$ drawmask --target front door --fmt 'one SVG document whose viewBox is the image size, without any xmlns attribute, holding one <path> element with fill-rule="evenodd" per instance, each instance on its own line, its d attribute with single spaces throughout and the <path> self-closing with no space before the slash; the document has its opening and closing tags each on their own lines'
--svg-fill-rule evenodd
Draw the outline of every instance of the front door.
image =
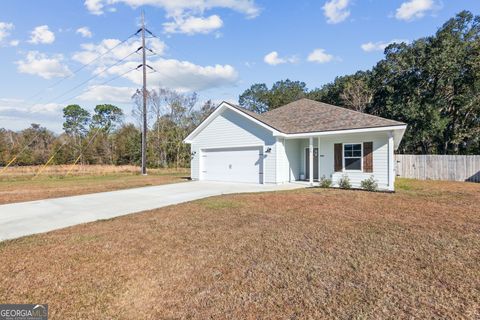
<svg viewBox="0 0 480 320">
<path fill-rule="evenodd" d="M 313 159 L 313 170 L 314 175 L 313 176 L 314 180 L 318 180 L 318 148 L 314 148 L 313 151 L 314 156 Z M 309 162 L 310 152 L 309 153 L 309 148 L 306 148 L 305 151 L 305 157 L 306 179 L 309 180 L 310 176 Z"/>
</svg>

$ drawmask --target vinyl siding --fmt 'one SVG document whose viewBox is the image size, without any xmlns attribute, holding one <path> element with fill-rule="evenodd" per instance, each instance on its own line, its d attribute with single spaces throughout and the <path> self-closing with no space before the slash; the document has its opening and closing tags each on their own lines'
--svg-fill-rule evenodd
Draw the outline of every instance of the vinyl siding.
<svg viewBox="0 0 480 320">
<path fill-rule="evenodd" d="M 320 176 L 324 175 L 327 177 L 331 177 L 335 185 L 344 174 L 348 176 L 353 187 L 359 188 L 361 181 L 367 179 L 373 175 L 375 179 L 376 179 L 380 189 L 388 190 L 388 136 L 386 132 L 379 133 L 348 135 L 321 138 L 321 152 L 324 156 L 321 160 L 325 165 L 320 170 Z M 373 141 L 373 172 L 369 173 L 361 172 L 334 172 L 334 154 L 333 152 L 335 143 L 362 143 L 366 141 Z"/>
<path fill-rule="evenodd" d="M 300 180 L 301 163 L 300 156 L 301 158 L 300 146 L 303 140 L 299 140 L 285 139 L 285 146 L 286 156 L 289 166 L 287 170 L 288 181 L 293 181 Z"/>
<path fill-rule="evenodd" d="M 196 152 L 191 161 L 191 177 L 196 180 L 200 179 L 201 163 L 201 150 L 212 148 L 231 148 L 249 146 L 264 146 L 263 151 L 270 147 L 272 152 L 264 153 L 263 178 L 264 183 L 276 183 L 276 141 L 271 132 L 263 128 L 257 124 L 231 110 L 226 109 L 208 124 L 192 141 L 192 152 Z"/>
<path fill-rule="evenodd" d="M 200 151 L 200 150 L 196 144 L 192 143 L 191 146 L 192 157 L 191 160 L 191 179 L 194 180 L 199 180 L 199 160 L 201 156 Z"/>
<path fill-rule="evenodd" d="M 277 141 L 277 148 L 276 146 L 277 154 L 276 158 L 277 160 L 277 166 L 276 164 L 277 170 L 276 175 L 277 179 L 277 183 L 285 183 L 290 181 L 289 176 L 290 178 L 289 171 L 289 163 L 286 151 L 286 140 L 282 138 L 278 138 Z"/>
</svg>

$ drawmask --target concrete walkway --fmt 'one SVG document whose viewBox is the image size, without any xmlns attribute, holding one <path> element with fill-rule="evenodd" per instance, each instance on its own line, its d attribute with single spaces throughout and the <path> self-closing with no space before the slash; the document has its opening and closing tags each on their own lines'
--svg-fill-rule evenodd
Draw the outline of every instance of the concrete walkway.
<svg viewBox="0 0 480 320">
<path fill-rule="evenodd" d="M 59 198 L 0 205 L 0 241 L 53 230 L 101 219 L 107 219 L 141 211 L 153 209 L 212 196 L 224 194 L 252 192 L 260 192 L 295 189 L 306 186 L 298 184 L 270 185 L 260 185 L 233 183 L 209 182 L 197 181 L 131 189 Z"/>
</svg>

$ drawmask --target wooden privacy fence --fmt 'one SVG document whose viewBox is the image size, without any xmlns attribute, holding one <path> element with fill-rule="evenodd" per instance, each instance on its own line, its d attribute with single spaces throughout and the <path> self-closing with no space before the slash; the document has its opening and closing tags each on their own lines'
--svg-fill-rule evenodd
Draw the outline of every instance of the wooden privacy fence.
<svg viewBox="0 0 480 320">
<path fill-rule="evenodd" d="M 480 155 L 411 155 L 395 154 L 396 166 L 396 174 L 401 177 L 425 180 L 442 180 L 463 181 L 480 182 Z"/>
</svg>

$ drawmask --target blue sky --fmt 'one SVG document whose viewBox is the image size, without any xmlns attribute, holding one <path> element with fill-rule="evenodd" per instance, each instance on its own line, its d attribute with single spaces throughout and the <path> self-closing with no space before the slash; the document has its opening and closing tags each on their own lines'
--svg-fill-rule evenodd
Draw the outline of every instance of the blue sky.
<svg viewBox="0 0 480 320">
<path fill-rule="evenodd" d="M 201 102 L 210 99 L 217 101 L 225 100 L 236 102 L 239 94 L 254 83 L 271 83 L 285 78 L 304 81 L 309 88 L 319 87 L 339 76 L 370 68 L 383 57 L 383 48 L 391 41 L 408 41 L 433 34 L 446 20 L 465 9 L 479 15 L 480 1 L 476 0 L 295 0 L 75 0 L 3 0 L 0 4 L 0 127 L 17 130 L 28 127 L 33 122 L 41 124 L 57 132 L 61 131 L 62 118 L 61 108 L 70 103 L 77 103 L 91 111 L 97 103 L 111 103 L 122 106 L 129 122 L 132 108 L 130 96 L 140 85 L 140 72 L 131 70 L 141 63 L 138 53 L 125 57 L 139 47 L 139 38 L 133 37 L 79 72 L 74 72 L 134 33 L 138 28 L 141 9 L 145 11 L 148 27 L 158 38 L 149 38 L 149 46 L 157 53 L 149 57 L 149 63 L 158 71 L 149 75 L 149 88 L 165 87 L 187 92 L 197 91 Z M 67 92 L 100 71 L 101 75 L 73 91 Z M 109 66 L 126 57 L 124 61 L 105 71 Z M 58 86 L 50 87 L 65 78 Z"/>
</svg>

